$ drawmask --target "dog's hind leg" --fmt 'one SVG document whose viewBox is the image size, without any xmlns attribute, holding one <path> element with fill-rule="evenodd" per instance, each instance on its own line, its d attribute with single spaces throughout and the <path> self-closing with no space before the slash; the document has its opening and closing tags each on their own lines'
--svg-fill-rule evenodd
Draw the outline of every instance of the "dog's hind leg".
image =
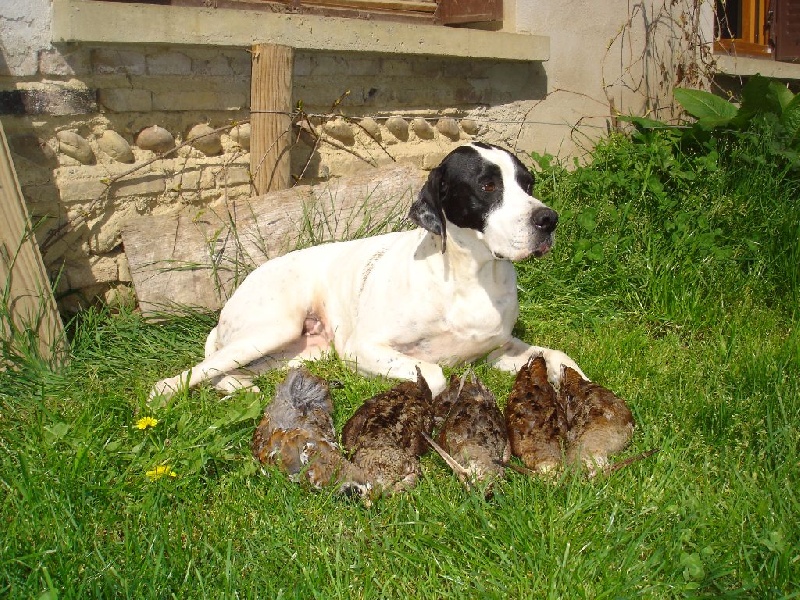
<svg viewBox="0 0 800 600">
<path fill-rule="evenodd" d="M 169 377 L 156 383 L 150 391 L 150 399 L 160 396 L 168 397 L 185 388 L 191 388 L 204 381 L 224 378 L 232 372 L 242 368 L 257 360 L 274 349 L 274 341 L 261 338 L 245 338 L 228 344 L 205 358 L 202 362 L 174 377 Z"/>
</svg>

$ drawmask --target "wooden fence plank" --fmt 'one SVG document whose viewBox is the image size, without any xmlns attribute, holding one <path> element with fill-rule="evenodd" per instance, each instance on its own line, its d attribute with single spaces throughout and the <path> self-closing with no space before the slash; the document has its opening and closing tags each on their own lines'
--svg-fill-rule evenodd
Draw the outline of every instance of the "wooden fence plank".
<svg viewBox="0 0 800 600">
<path fill-rule="evenodd" d="M 252 48 L 251 97 L 251 139 L 250 150 L 251 172 L 257 195 L 288 188 L 290 183 L 290 150 L 292 143 L 291 119 L 290 114 L 292 110 L 292 83 L 294 51 L 291 47 L 272 44 L 256 44 Z"/>
<path fill-rule="evenodd" d="M 5 340 L 12 343 L 9 350 L 23 352 L 27 349 L 14 346 L 20 342 L 17 332 L 32 334 L 38 341 L 38 350 L 43 358 L 58 362 L 64 359 L 64 331 L 50 284 L 31 225 L 30 220 L 15 171 L 3 128 L 0 122 L 0 281 L 2 288 L 4 306 L 0 311 L 0 330 Z"/>
</svg>

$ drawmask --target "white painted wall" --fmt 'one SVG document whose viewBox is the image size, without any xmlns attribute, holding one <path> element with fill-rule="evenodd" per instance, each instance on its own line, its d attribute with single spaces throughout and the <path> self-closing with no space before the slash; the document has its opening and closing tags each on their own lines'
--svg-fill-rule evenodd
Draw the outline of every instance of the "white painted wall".
<svg viewBox="0 0 800 600">
<path fill-rule="evenodd" d="M 39 51 L 50 47 L 51 0 L 3 0 L 0 4 L 0 75 L 10 75 L 18 77 L 30 77 L 35 75 L 37 71 Z"/>
</svg>

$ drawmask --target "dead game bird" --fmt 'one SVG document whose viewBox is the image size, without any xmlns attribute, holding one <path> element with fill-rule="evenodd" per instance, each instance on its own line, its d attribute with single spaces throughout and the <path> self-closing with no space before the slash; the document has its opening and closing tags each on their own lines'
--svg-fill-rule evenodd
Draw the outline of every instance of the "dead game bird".
<svg viewBox="0 0 800 600">
<path fill-rule="evenodd" d="M 375 494 L 390 494 L 413 487 L 421 474 L 419 458 L 429 447 L 422 434 L 430 434 L 433 426 L 433 411 L 431 390 L 417 367 L 417 382 L 402 382 L 388 391 L 378 394 L 365 401 L 347 422 L 342 430 L 342 444 L 349 453 L 353 464 L 363 471 Z"/>
<path fill-rule="evenodd" d="M 603 386 L 587 380 L 570 367 L 564 367 L 559 394 L 560 399 L 566 411 L 569 428 L 567 435 L 568 448 L 566 458 L 571 463 L 583 463 L 587 468 L 590 476 L 594 476 L 600 471 L 610 471 L 608 456 L 622 450 L 631 439 L 635 424 L 632 414 L 625 401 Z"/>
<path fill-rule="evenodd" d="M 548 380 L 546 363 L 544 357 L 537 356 L 531 358 L 518 372 L 505 408 L 505 420 L 512 454 L 520 458 L 527 468 L 539 473 L 548 473 L 558 468 L 563 458 L 562 446 L 567 437 L 567 420 L 565 412 L 559 403 L 557 393 Z"/>
<path fill-rule="evenodd" d="M 466 375 L 466 371 L 462 378 L 452 373 L 447 387 L 435 397 L 433 401 L 434 409 L 434 430 L 437 431 L 441 428 L 450 411 L 458 398 L 465 381 Z"/>
<path fill-rule="evenodd" d="M 485 495 L 490 496 L 492 484 L 504 476 L 504 467 L 511 455 L 504 418 L 491 391 L 472 373 L 466 374 L 460 379 L 451 378 L 448 388 L 434 400 L 436 415 L 440 414 L 438 402 L 440 398 L 450 405 L 447 415 L 444 419 L 437 437 L 438 443 L 428 438 L 429 443 L 442 457 L 465 485 L 470 488 L 478 484 L 485 485 Z"/>
<path fill-rule="evenodd" d="M 369 499 L 370 487 L 361 472 L 345 459 L 336 441 L 332 417 L 333 405 L 326 381 L 313 375 L 306 368 L 297 368 L 289 371 L 285 380 L 276 386 L 274 399 L 265 409 L 263 418 L 255 430 L 251 443 L 252 454 L 260 463 L 276 465 L 294 481 L 306 480 L 315 488 L 320 489 L 332 484 L 338 485 L 340 493 Z"/>
</svg>

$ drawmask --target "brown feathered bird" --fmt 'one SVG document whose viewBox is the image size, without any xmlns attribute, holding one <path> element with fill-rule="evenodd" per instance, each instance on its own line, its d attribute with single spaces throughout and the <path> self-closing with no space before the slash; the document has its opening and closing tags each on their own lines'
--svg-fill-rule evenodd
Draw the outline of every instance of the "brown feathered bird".
<svg viewBox="0 0 800 600">
<path fill-rule="evenodd" d="M 423 434 L 431 434 L 433 423 L 432 393 L 421 373 L 417 368 L 417 381 L 402 383 L 365 401 L 347 422 L 342 430 L 342 444 L 350 455 L 352 463 L 364 473 L 368 481 L 373 487 L 373 494 L 390 494 L 413 487 L 421 474 L 419 457 L 429 448 Z"/>
<path fill-rule="evenodd" d="M 563 446 L 567 433 L 567 420 L 565 412 L 559 403 L 557 393 L 548 380 L 546 363 L 544 357 L 537 356 L 531 358 L 518 372 L 505 408 L 505 418 L 512 454 L 520 458 L 527 468 L 539 473 L 551 472 L 559 467 L 563 458 Z"/>
<path fill-rule="evenodd" d="M 599 472 L 609 470 L 608 456 L 622 450 L 631 439 L 635 424 L 632 413 L 624 401 L 605 387 L 585 379 L 574 370 L 564 366 L 559 393 L 559 397 L 566 411 L 569 428 L 567 435 L 567 461 L 573 463 L 584 463 L 591 477 Z"/>
<path fill-rule="evenodd" d="M 433 402 L 434 416 L 434 431 L 440 430 L 445 421 L 448 416 L 460 393 L 465 381 L 467 372 L 461 377 L 452 373 L 448 386 L 434 398 Z"/>
<path fill-rule="evenodd" d="M 503 477 L 505 464 L 510 458 L 510 449 L 503 416 L 491 391 L 471 373 L 465 374 L 461 379 L 451 378 L 449 386 L 434 401 L 436 416 L 445 411 L 439 404 L 439 400 L 449 405 L 437 437 L 437 441 L 429 440 L 431 444 L 468 488 L 481 484 L 487 497 L 491 494 L 493 483 Z"/>
<path fill-rule="evenodd" d="M 285 380 L 277 385 L 273 400 L 265 409 L 263 418 L 256 428 L 251 443 L 252 455 L 263 464 L 275 464 L 294 481 L 306 481 L 317 489 L 336 484 L 340 493 L 357 496 L 368 501 L 370 495 L 370 486 L 359 469 L 346 460 L 336 440 L 332 417 L 333 405 L 326 381 L 313 375 L 305 367 L 290 370 Z"/>
</svg>

